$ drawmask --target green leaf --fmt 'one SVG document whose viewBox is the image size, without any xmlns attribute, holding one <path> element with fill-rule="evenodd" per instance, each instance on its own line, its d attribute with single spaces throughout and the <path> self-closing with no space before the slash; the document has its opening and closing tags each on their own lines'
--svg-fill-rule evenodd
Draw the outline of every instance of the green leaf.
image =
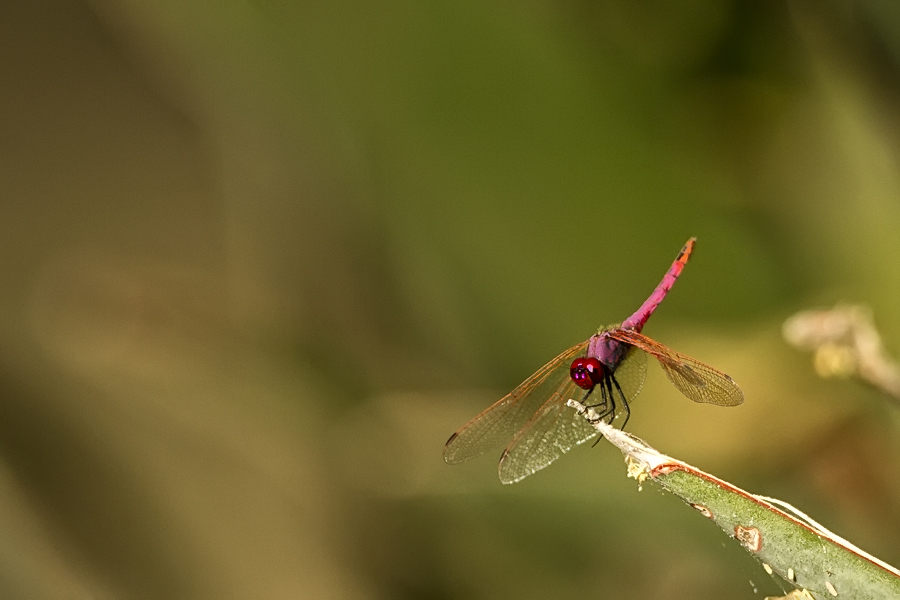
<svg viewBox="0 0 900 600">
<path fill-rule="evenodd" d="M 649 478 L 666 490 L 678 496 L 705 517 L 711 519 L 762 563 L 767 572 L 776 573 L 793 585 L 809 591 L 815 598 L 883 599 L 888 600 L 900 598 L 900 571 L 863 551 L 823 527 L 801 512 L 778 500 L 752 494 L 691 466 L 660 453 L 636 437 L 617 429 L 598 419 L 596 413 L 571 399 L 568 404 L 589 420 L 608 441 L 619 448 L 626 456 L 629 475 L 641 482 Z"/>
</svg>

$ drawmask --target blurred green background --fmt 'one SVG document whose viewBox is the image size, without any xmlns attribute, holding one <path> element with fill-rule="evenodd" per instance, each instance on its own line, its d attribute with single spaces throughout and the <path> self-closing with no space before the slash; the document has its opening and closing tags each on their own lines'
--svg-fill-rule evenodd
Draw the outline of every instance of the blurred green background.
<svg viewBox="0 0 900 600">
<path fill-rule="evenodd" d="M 441 461 L 442 444 L 452 432 L 562 350 L 638 308 L 690 235 L 700 238 L 693 259 L 645 333 L 734 376 L 747 400 L 734 410 L 691 404 L 652 365 L 628 429 L 658 448 L 756 493 L 781 497 L 888 563 L 900 565 L 900 420 L 895 407 L 861 384 L 815 378 L 809 359 L 780 340 L 781 322 L 795 310 L 847 301 L 867 303 L 895 356 L 900 350 L 900 17 L 895 0 L 824 1 L 576 2 L 367 2 L 37 0 L 3 3 L 0 15 L 0 491 L 0 598 L 140 599 L 171 598 L 757 598 L 780 588 L 747 553 L 678 500 L 625 478 L 621 455 L 606 444 L 580 449 L 516 486 L 500 486 L 495 469 L 500 452 L 452 469 Z"/>
</svg>

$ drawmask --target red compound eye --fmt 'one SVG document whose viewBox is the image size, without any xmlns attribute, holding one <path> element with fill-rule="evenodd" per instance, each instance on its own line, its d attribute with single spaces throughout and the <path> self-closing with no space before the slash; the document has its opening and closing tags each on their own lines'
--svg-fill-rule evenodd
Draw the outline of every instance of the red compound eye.
<svg viewBox="0 0 900 600">
<path fill-rule="evenodd" d="M 586 390 L 590 390 L 597 384 L 601 382 L 605 374 L 606 370 L 597 358 L 578 358 L 573 361 L 570 368 L 570 378 L 580 387 Z"/>
</svg>

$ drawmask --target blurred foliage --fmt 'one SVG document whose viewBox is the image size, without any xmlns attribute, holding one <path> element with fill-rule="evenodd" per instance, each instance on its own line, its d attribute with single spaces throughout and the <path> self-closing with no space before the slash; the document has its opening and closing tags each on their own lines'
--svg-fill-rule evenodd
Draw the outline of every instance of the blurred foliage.
<svg viewBox="0 0 900 600">
<path fill-rule="evenodd" d="M 900 564 L 893 525 L 900 521 L 900 491 L 890 474 L 900 460 L 900 417 L 876 393 L 848 382 L 817 381 L 806 359 L 780 342 L 780 320 L 803 307 L 846 301 L 869 304 L 890 351 L 900 351 L 900 177 L 900 12 L 892 0 L 676 2 L 329 2 L 142 2 L 39 0 L 5 4 L 0 22 L 0 187 L 7 206 L 0 227 L 0 522 L 0 596 L 14 598 L 528 598 L 583 595 L 629 598 L 757 597 L 780 590 L 761 568 L 689 509 L 625 480 L 616 451 L 582 449 L 515 487 L 499 486 L 492 457 L 451 469 L 441 462 L 442 443 L 453 430 L 560 351 L 606 324 L 625 318 L 645 299 L 689 235 L 700 238 L 695 257 L 645 332 L 732 375 L 748 399 L 738 410 L 689 405 L 652 369 L 628 427 L 659 448 L 750 489 L 789 501 L 888 563 Z"/>
</svg>

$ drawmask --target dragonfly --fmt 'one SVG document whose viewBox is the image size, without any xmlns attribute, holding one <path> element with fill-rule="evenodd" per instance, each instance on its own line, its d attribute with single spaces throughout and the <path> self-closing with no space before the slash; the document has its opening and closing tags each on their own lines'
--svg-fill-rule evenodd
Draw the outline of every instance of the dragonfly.
<svg viewBox="0 0 900 600">
<path fill-rule="evenodd" d="M 630 404 L 642 387 L 646 376 L 647 354 L 656 359 L 671 382 L 686 397 L 696 402 L 735 407 L 743 402 L 742 391 L 731 377 L 697 360 L 674 351 L 641 333 L 648 319 L 668 293 L 685 266 L 694 248 L 696 238 L 690 238 L 654 291 L 635 313 L 620 324 L 601 328 L 589 338 L 562 352 L 501 399 L 472 419 L 448 439 L 443 452 L 445 462 L 455 465 L 505 445 L 498 467 L 499 478 L 503 484 L 515 483 L 546 467 L 576 446 L 594 437 L 598 432 L 585 418 L 566 406 L 567 400 L 580 397 L 581 403 L 594 408 L 598 418 L 610 424 L 621 416 L 623 429 L 630 416 Z"/>
</svg>

